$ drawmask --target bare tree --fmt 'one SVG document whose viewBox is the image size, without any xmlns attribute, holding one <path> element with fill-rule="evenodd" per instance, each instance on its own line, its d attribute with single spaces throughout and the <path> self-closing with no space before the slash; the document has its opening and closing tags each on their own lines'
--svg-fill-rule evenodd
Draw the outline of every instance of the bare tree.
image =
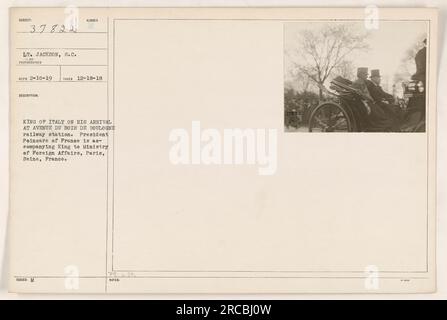
<svg viewBox="0 0 447 320">
<path fill-rule="evenodd" d="M 296 68 L 290 68 L 292 69 L 288 69 L 287 79 L 285 83 L 286 87 L 291 88 L 296 91 L 300 92 L 304 92 L 309 91 L 310 87 L 311 87 L 312 81 L 308 76 L 304 77 L 300 74 Z"/>
<path fill-rule="evenodd" d="M 319 28 L 306 29 L 299 32 L 296 37 L 296 46 L 289 49 L 286 53 L 296 73 L 301 74 L 310 79 L 319 87 L 319 92 L 320 100 L 323 96 L 323 91 L 322 87 L 326 81 L 335 71 L 339 71 L 351 73 L 352 66 L 349 61 L 349 56 L 359 51 L 367 50 L 368 46 L 365 41 L 369 34 L 362 30 L 358 32 L 353 24 L 335 23 L 330 24 L 326 24 Z"/>
<path fill-rule="evenodd" d="M 352 79 L 354 77 L 355 73 L 355 67 L 352 61 L 345 60 L 341 62 L 340 65 L 334 68 L 334 73 L 338 75 L 348 79 Z"/>
</svg>

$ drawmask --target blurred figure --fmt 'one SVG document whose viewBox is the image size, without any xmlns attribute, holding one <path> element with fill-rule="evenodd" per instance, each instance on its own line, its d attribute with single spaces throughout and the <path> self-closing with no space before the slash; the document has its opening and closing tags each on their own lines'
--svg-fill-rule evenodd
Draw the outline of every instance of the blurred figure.
<svg viewBox="0 0 447 320">
<path fill-rule="evenodd" d="M 416 73 L 412 76 L 412 80 L 419 80 L 424 82 L 425 84 L 426 76 L 426 50 L 427 40 L 426 38 L 423 42 L 423 48 L 418 51 L 415 57 L 416 71 Z"/>
<path fill-rule="evenodd" d="M 427 38 L 423 42 L 423 48 L 418 51 L 415 57 L 416 73 L 412 76 L 412 80 L 418 82 L 418 88 L 419 86 L 419 82 L 422 86 L 423 90 L 418 97 L 414 97 L 409 100 L 407 107 L 407 115 L 403 125 L 401 127 L 401 131 L 412 131 L 421 125 L 421 123 L 425 123 L 426 111 L 426 95 L 425 91 L 426 85 L 426 52 Z"/>
</svg>

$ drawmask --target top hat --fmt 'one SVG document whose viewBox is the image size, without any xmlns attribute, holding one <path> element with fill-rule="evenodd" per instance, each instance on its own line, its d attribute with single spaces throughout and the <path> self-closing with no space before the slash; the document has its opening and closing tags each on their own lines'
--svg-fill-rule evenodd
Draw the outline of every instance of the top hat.
<svg viewBox="0 0 447 320">
<path fill-rule="evenodd" d="M 381 77 L 380 72 L 380 70 L 376 69 L 372 70 L 371 69 L 371 74 L 370 76 L 371 78 L 376 77 Z"/>
<path fill-rule="evenodd" d="M 366 75 L 367 77 L 368 73 L 368 68 L 364 67 L 360 67 L 357 69 L 357 73 L 358 77 L 360 75 Z"/>
</svg>

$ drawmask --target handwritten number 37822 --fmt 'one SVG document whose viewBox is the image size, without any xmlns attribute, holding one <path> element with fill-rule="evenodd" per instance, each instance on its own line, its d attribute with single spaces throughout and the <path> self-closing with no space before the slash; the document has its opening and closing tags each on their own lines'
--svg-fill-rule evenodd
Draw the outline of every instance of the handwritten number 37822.
<svg viewBox="0 0 447 320">
<path fill-rule="evenodd" d="M 51 33 L 73 32 L 76 32 L 75 28 L 73 28 L 67 29 L 64 24 L 56 24 L 52 25 L 42 24 L 40 25 L 31 25 L 31 28 L 30 33 L 42 33 L 46 32 Z"/>
</svg>

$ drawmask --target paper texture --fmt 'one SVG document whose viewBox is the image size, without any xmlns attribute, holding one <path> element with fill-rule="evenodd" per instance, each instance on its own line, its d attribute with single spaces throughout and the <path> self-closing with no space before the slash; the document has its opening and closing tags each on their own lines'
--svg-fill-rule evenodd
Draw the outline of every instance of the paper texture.
<svg viewBox="0 0 447 320">
<path fill-rule="evenodd" d="M 69 8 L 12 8 L 10 12 L 11 34 L 11 112 L 10 225 L 11 267 L 10 292 L 149 293 L 350 293 L 359 292 L 402 293 L 435 291 L 435 236 L 437 11 L 433 9 L 303 9 L 295 8 L 235 9 Z M 373 89 L 379 87 L 388 94 L 376 99 Z M 368 68 L 366 81 L 360 78 L 363 68 Z"/>
</svg>

